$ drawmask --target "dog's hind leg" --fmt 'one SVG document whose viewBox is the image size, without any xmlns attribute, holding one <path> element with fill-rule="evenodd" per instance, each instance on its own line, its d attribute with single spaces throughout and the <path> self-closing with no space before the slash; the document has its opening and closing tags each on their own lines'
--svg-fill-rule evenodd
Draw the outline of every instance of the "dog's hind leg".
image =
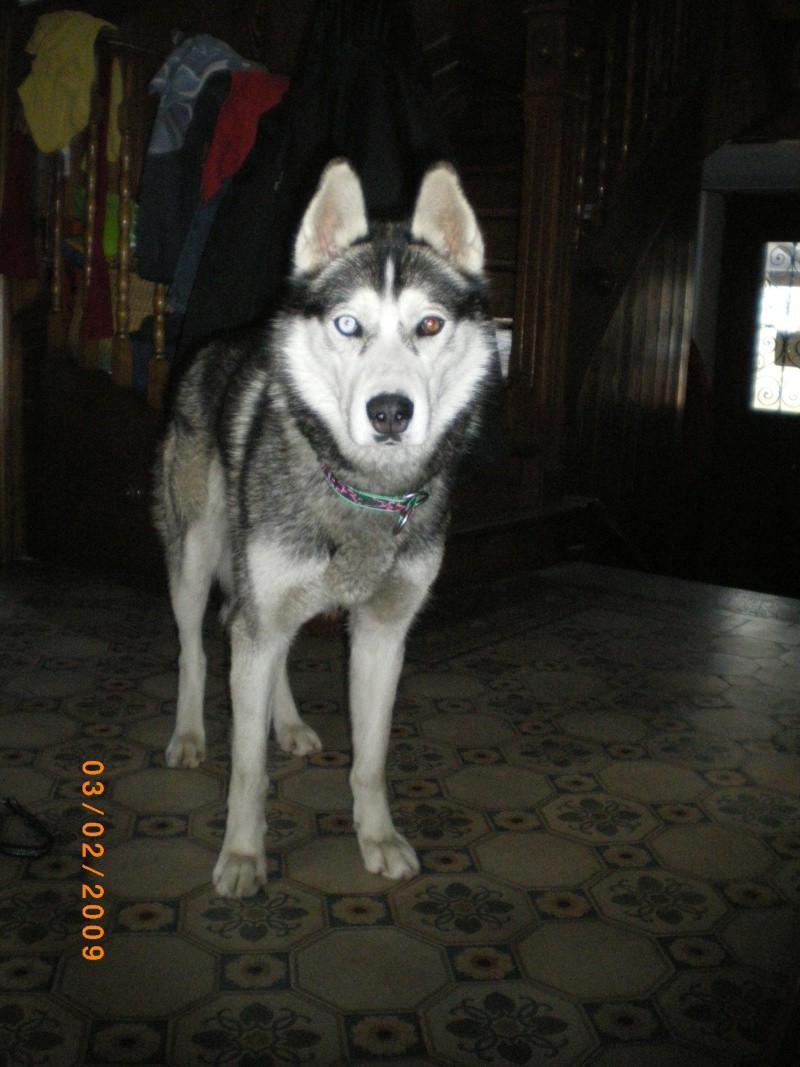
<svg viewBox="0 0 800 1067">
<path fill-rule="evenodd" d="M 175 729 L 166 751 L 166 763 L 171 767 L 197 767 L 205 757 L 205 735 L 203 711 L 206 670 L 206 659 L 202 642 L 202 626 L 209 593 L 217 562 L 216 554 L 210 551 L 209 532 L 205 523 L 198 523 L 188 531 L 184 539 L 180 560 L 170 566 L 170 595 L 179 633 L 180 649 L 177 712 Z"/>
<path fill-rule="evenodd" d="M 292 695 L 287 673 L 286 661 L 284 660 L 277 680 L 274 710 L 274 721 L 276 738 L 283 751 L 298 756 L 302 756 L 322 750 L 322 744 L 317 733 L 300 718 Z"/>
<path fill-rule="evenodd" d="M 411 622 L 424 601 L 442 555 L 438 553 L 425 560 L 426 564 L 408 575 L 414 583 L 390 581 L 386 589 L 369 603 L 351 612 L 350 699 L 354 755 L 350 780 L 354 803 L 354 823 L 366 870 L 394 879 L 411 877 L 419 872 L 419 864 L 412 846 L 394 827 L 389 809 L 386 789 L 385 770 L 396 690 L 403 663 L 406 635 Z"/>
</svg>

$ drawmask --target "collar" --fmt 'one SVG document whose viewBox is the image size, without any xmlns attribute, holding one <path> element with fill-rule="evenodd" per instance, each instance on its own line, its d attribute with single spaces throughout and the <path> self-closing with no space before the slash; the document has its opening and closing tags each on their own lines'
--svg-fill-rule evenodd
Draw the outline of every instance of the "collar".
<svg viewBox="0 0 800 1067">
<path fill-rule="evenodd" d="M 341 482 L 325 464 L 321 463 L 320 468 L 329 488 L 345 501 L 356 506 L 388 512 L 397 513 L 399 517 L 392 531 L 395 535 L 404 527 L 412 511 L 429 497 L 429 492 L 422 490 L 408 493 L 402 496 L 385 496 L 357 489 Z"/>
</svg>

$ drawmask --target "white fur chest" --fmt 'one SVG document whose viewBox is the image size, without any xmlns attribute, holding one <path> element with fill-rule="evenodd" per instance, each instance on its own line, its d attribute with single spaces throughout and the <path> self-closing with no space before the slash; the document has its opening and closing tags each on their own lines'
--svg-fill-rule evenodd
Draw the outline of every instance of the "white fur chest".
<svg viewBox="0 0 800 1067">
<path fill-rule="evenodd" d="M 293 630 L 314 615 L 340 607 L 349 608 L 371 599 L 388 579 L 395 565 L 398 547 L 393 539 L 358 536 L 353 535 L 344 540 L 328 560 L 299 558 L 287 547 L 271 541 L 260 540 L 252 541 L 247 551 L 248 592 L 259 617 L 282 630 Z"/>
</svg>

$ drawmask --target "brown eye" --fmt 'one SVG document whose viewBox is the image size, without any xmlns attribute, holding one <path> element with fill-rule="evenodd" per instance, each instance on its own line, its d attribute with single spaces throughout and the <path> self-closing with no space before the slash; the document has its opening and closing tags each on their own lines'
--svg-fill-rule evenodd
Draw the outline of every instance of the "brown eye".
<svg viewBox="0 0 800 1067">
<path fill-rule="evenodd" d="M 445 323 L 443 319 L 437 316 L 427 316 L 421 320 L 417 327 L 417 335 L 427 337 L 436 335 L 441 331 Z"/>
</svg>

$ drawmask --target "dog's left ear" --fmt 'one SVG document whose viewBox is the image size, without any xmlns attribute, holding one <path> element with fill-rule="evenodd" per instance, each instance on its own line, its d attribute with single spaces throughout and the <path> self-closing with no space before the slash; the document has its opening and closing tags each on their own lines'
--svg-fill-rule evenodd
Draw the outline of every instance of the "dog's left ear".
<svg viewBox="0 0 800 1067">
<path fill-rule="evenodd" d="M 455 170 L 448 163 L 439 163 L 429 170 L 423 178 L 414 211 L 411 227 L 412 238 L 426 242 L 440 255 L 451 263 L 458 270 L 468 274 L 478 274 L 482 271 L 484 262 L 484 244 L 476 217 L 464 194 Z"/>
<path fill-rule="evenodd" d="M 369 227 L 363 193 L 358 177 L 347 161 L 339 159 L 328 164 L 323 173 L 316 191 L 303 217 L 295 243 L 294 254 L 294 268 L 297 273 L 313 273 L 338 256 L 355 241 L 367 236 Z"/>
</svg>

